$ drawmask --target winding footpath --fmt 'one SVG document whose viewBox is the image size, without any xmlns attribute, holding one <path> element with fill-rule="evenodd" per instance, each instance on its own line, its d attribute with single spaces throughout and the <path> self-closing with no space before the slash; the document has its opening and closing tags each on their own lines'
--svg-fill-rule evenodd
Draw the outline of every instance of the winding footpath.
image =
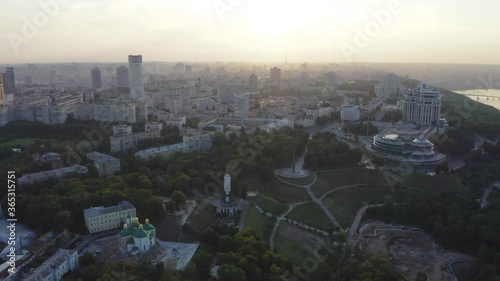
<svg viewBox="0 0 500 281">
<path fill-rule="evenodd" d="M 286 217 L 295 207 L 296 206 L 308 203 L 308 201 L 304 201 L 306 202 L 299 202 L 290 204 L 285 212 L 277 218 L 276 224 L 274 225 L 273 230 L 270 236 L 270 247 L 271 251 L 274 251 L 274 237 L 278 228 L 279 228 L 280 223 L 286 219 Z"/>
</svg>

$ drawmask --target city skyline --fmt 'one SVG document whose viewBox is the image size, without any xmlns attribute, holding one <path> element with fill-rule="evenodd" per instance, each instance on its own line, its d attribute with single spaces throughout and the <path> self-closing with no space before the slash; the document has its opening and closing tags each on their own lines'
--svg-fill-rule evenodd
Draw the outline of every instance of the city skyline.
<svg viewBox="0 0 500 281">
<path fill-rule="evenodd" d="M 500 38 L 492 36 L 491 27 L 497 26 L 500 21 L 494 14 L 500 4 L 489 0 L 483 0 L 474 2 L 445 0 L 435 3 L 429 0 L 412 1 L 394 0 L 358 0 L 349 2 L 311 1 L 232 1 L 220 0 L 206 1 L 190 0 L 181 2 L 148 0 L 140 3 L 114 0 L 103 3 L 92 0 L 71 1 L 63 0 L 7 2 L 0 13 L 2 31 L 0 41 L 3 46 L 0 56 L 1 64 L 77 62 L 124 62 L 123 58 L 130 54 L 139 53 L 150 61 L 228 61 L 271 62 L 287 61 L 292 62 L 354 62 L 500 64 L 500 55 L 496 51 L 500 45 Z"/>
</svg>

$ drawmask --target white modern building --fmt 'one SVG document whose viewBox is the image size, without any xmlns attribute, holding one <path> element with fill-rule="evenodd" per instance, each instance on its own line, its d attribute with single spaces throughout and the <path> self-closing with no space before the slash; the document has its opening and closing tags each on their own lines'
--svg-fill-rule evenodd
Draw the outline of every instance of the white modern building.
<svg viewBox="0 0 500 281">
<path fill-rule="evenodd" d="M 375 86 L 375 92 L 377 96 L 378 97 L 383 99 L 387 98 L 392 95 L 399 95 L 401 87 L 401 81 L 400 77 L 393 73 L 390 73 L 384 77 L 380 83 Z"/>
<path fill-rule="evenodd" d="M 234 116 L 237 118 L 248 118 L 249 112 L 249 95 L 247 94 L 237 94 L 236 96 L 235 94 L 234 112 Z"/>
<path fill-rule="evenodd" d="M 92 207 L 84 210 L 84 220 L 85 224 L 90 234 L 113 229 L 119 228 L 121 224 L 126 222 L 128 218 L 132 218 L 136 216 L 136 209 L 129 201 L 123 201 L 118 204 L 119 205 L 107 207 L 99 206 L 101 207 Z"/>
<path fill-rule="evenodd" d="M 413 89 L 407 89 L 406 93 L 404 97 L 403 118 L 404 122 L 414 123 L 421 126 L 437 125 L 440 119 L 441 105 L 441 96 L 439 91 L 430 87 L 426 83 L 422 83 Z"/>
<path fill-rule="evenodd" d="M 372 149 L 382 154 L 387 158 L 394 158 L 391 156 L 396 156 L 404 162 L 416 165 L 433 165 L 438 164 L 446 160 L 446 156 L 435 151 L 434 150 L 434 145 L 426 139 L 434 132 L 433 128 L 428 128 L 423 130 L 399 127 L 391 127 L 378 134 L 373 138 Z"/>
<path fill-rule="evenodd" d="M 340 117 L 343 122 L 355 122 L 359 121 L 360 117 L 360 111 L 359 106 L 349 105 L 345 105 L 341 107 Z"/>
<path fill-rule="evenodd" d="M 142 66 L 142 55 L 129 55 L 129 82 L 130 88 L 131 98 L 137 100 L 143 100 L 145 97 L 145 93 L 143 85 Z"/>
</svg>

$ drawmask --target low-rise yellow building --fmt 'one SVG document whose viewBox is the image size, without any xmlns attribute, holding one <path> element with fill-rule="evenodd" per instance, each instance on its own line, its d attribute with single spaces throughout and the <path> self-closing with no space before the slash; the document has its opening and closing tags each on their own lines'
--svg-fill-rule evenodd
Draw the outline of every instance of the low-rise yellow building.
<svg viewBox="0 0 500 281">
<path fill-rule="evenodd" d="M 99 206 L 101 207 L 93 207 L 84 210 L 84 216 L 85 224 L 90 234 L 108 230 L 119 228 L 121 224 L 126 222 L 128 218 L 132 218 L 136 216 L 136 209 L 129 201 L 124 201 L 115 206 L 107 207 Z"/>
</svg>

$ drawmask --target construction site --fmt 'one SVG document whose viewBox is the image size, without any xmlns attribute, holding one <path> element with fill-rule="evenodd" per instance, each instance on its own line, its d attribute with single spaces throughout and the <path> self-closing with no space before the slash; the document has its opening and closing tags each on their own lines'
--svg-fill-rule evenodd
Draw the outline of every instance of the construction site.
<svg viewBox="0 0 500 281">
<path fill-rule="evenodd" d="M 417 228 L 415 228 L 375 222 L 376 223 L 366 223 L 360 227 L 356 240 L 357 244 L 368 250 L 385 255 L 389 258 L 394 268 L 403 276 L 408 280 L 416 280 L 417 275 L 420 273 L 427 275 L 429 281 L 455 281 L 454 273 L 449 265 L 450 261 L 465 260 L 473 260 L 473 258 L 466 255 L 447 251 L 439 247 L 429 235 Z"/>
</svg>

